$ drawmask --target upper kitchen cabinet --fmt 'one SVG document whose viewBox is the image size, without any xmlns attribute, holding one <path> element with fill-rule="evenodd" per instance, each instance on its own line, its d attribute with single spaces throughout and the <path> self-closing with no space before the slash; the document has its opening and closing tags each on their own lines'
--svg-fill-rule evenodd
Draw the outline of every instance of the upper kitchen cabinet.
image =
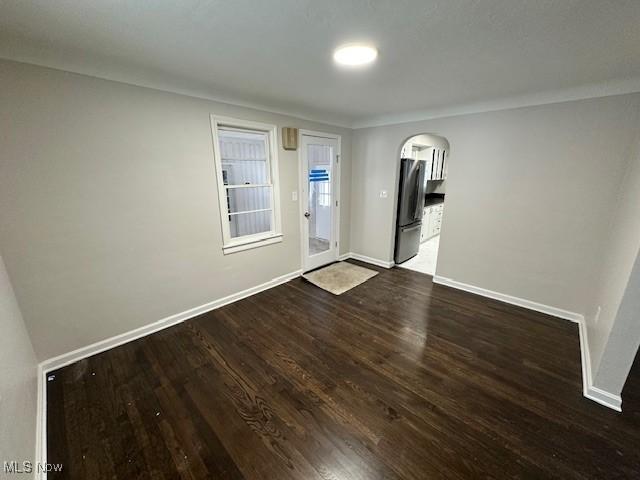
<svg viewBox="0 0 640 480">
<path fill-rule="evenodd" d="M 427 153 L 427 158 L 425 159 L 427 163 L 427 180 L 444 180 L 447 176 L 447 161 L 448 153 L 446 149 L 431 147 Z"/>
<path fill-rule="evenodd" d="M 446 179 L 447 173 L 447 163 L 448 151 L 444 148 L 440 148 L 417 142 L 413 139 L 419 139 L 420 135 L 407 141 L 404 145 L 401 152 L 401 158 L 408 158 L 425 161 L 427 166 L 426 172 L 426 180 L 442 180 Z"/>
</svg>

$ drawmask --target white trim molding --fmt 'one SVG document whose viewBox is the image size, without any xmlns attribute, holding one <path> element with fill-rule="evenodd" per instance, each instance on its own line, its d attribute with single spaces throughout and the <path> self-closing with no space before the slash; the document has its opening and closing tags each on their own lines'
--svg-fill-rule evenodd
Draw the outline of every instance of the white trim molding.
<svg viewBox="0 0 640 480">
<path fill-rule="evenodd" d="M 298 135 L 298 184 L 299 200 L 298 204 L 300 221 L 299 225 L 301 247 L 300 254 L 303 273 L 319 267 L 315 262 L 311 262 L 308 252 L 308 238 L 309 226 L 305 214 L 308 203 L 308 181 L 305 175 L 308 174 L 308 166 L 306 160 L 306 148 L 305 137 L 312 137 L 335 142 L 335 163 L 335 171 L 331 179 L 333 192 L 331 205 L 332 217 L 332 237 L 330 241 L 333 259 L 329 261 L 335 261 L 339 259 L 339 252 L 341 243 L 340 236 L 340 223 L 342 204 L 341 193 L 342 159 L 342 138 L 341 134 L 336 134 L 304 129 L 300 129 Z"/>
<path fill-rule="evenodd" d="M 156 75 L 152 77 L 145 75 L 132 74 L 112 66 L 96 68 L 84 65 L 78 65 L 74 62 L 66 62 L 43 60 L 31 56 L 17 55 L 12 52 L 7 52 L 5 48 L 0 48 L 0 59 L 22 64 L 79 75 L 86 77 L 169 93 L 218 103 L 224 105 L 274 114 L 287 116 L 302 120 L 344 128 L 352 128 L 353 122 L 352 116 L 348 115 L 324 113 L 312 108 L 292 108 L 288 105 L 277 105 L 273 102 L 259 102 L 249 101 L 237 95 L 230 95 L 217 89 L 204 86 L 195 87 L 181 82 L 165 81 Z"/>
<path fill-rule="evenodd" d="M 80 360 L 116 347 L 180 323 L 184 321 L 234 302 L 289 281 L 301 275 L 301 269 L 278 277 L 267 282 L 190 309 L 170 316 L 139 328 L 114 336 L 44 361 L 39 365 L 44 375 L 52 371 L 76 362 Z"/>
<path fill-rule="evenodd" d="M 46 438 L 46 385 L 48 373 L 78 361 L 183 322 L 189 319 L 287 282 L 301 275 L 302 271 L 298 270 L 275 278 L 267 282 L 170 316 L 150 324 L 49 359 L 39 363 L 37 371 L 37 420 L 36 443 L 36 461 L 42 465 L 46 464 L 47 457 Z M 440 276 L 434 276 L 433 282 L 447 286 L 572 321 L 578 323 L 579 327 L 583 384 L 584 396 L 594 401 L 617 411 L 621 411 L 621 396 L 609 393 L 593 385 L 586 327 L 583 315 L 470 285 Z M 381 260 L 351 252 L 339 255 L 338 260 L 346 260 L 350 258 L 385 268 L 394 267 L 394 262 Z M 41 480 L 47 480 L 46 472 L 41 472 L 35 477 Z"/>
<path fill-rule="evenodd" d="M 496 98 L 487 101 L 407 112 L 357 117 L 342 113 L 324 113 L 315 108 L 293 108 L 271 102 L 253 102 L 214 88 L 195 86 L 138 73 L 134 73 L 112 65 L 108 67 L 82 66 L 69 62 L 57 60 L 51 61 L 29 55 L 20 55 L 0 49 L 0 59 L 48 69 L 71 73 L 82 76 L 211 101 L 226 105 L 286 116 L 318 123 L 356 130 L 366 128 L 429 120 L 439 118 L 481 113 L 595 98 L 635 93 L 640 92 L 640 77 L 633 77 L 580 86 L 509 97 Z"/>
<path fill-rule="evenodd" d="M 616 395 L 606 391 L 594 385 L 591 367 L 591 362 L 586 321 L 583 317 L 579 324 L 579 330 L 582 368 L 583 392 L 584 396 L 604 406 L 620 412 L 622 411 L 622 399 L 620 395 Z"/>
<path fill-rule="evenodd" d="M 630 94 L 640 92 L 640 77 L 635 77 L 579 86 L 565 89 L 546 91 L 510 97 L 502 97 L 480 102 L 466 104 L 450 105 L 444 107 L 393 114 L 371 115 L 355 121 L 351 125 L 352 130 L 359 129 L 392 125 L 451 117 L 507 110 L 518 108 L 531 107 L 618 95 Z"/>
<path fill-rule="evenodd" d="M 210 114 L 213 144 L 214 160 L 216 174 L 220 217 L 223 241 L 223 253 L 227 254 L 276 243 L 282 241 L 279 183 L 278 152 L 278 130 L 277 125 Z M 264 142 L 266 158 L 266 172 L 267 180 L 261 184 L 229 184 L 224 175 L 222 152 L 220 141 L 220 131 L 232 132 L 236 134 L 257 133 L 264 135 Z M 269 188 L 270 207 L 259 210 L 240 210 L 232 212 L 229 201 L 230 191 L 241 188 Z M 252 213 L 257 211 L 270 212 L 270 231 L 232 237 L 231 230 L 231 215 Z"/>
<path fill-rule="evenodd" d="M 565 310 L 555 307 L 497 292 L 436 275 L 433 279 L 434 283 L 446 286 L 525 308 L 570 321 L 578 324 L 580 342 L 583 388 L 583 396 L 613 410 L 621 412 L 622 401 L 621 397 L 594 386 L 592 376 L 588 342 L 586 322 L 582 314 Z"/>
<path fill-rule="evenodd" d="M 150 324 L 100 341 L 44 361 L 39 364 L 37 370 L 37 415 L 36 438 L 36 461 L 42 465 L 46 465 L 47 455 L 46 428 L 46 385 L 48 373 L 86 358 L 183 322 L 189 319 L 258 293 L 287 282 L 302 275 L 301 269 L 278 277 L 267 282 L 170 316 Z M 38 472 L 35 477 L 39 480 L 46 480 L 47 476 L 46 472 Z"/>
<path fill-rule="evenodd" d="M 275 234 L 270 237 L 264 237 L 254 241 L 244 241 L 237 244 L 230 244 L 223 247 L 223 252 L 225 255 L 248 250 L 274 244 L 279 243 L 283 241 L 283 234 Z"/>
<path fill-rule="evenodd" d="M 352 259 L 360 261 L 388 269 L 393 267 L 396 264 L 392 261 L 386 261 L 351 252 L 342 254 L 338 257 L 339 262 L 348 259 Z"/>
<path fill-rule="evenodd" d="M 37 465 L 46 465 L 47 459 L 46 425 L 47 421 L 46 402 L 46 375 L 42 368 L 42 364 L 37 365 L 37 401 L 36 424 L 36 447 L 35 452 L 36 470 L 34 478 L 38 480 L 46 480 L 47 475 L 45 471 L 37 469 Z"/>
<path fill-rule="evenodd" d="M 479 295 L 485 297 L 494 299 L 502 302 L 532 310 L 578 323 L 582 320 L 582 315 L 577 313 L 550 306 L 536 302 L 505 294 L 464 283 L 448 278 L 436 275 L 432 278 L 434 283 L 447 286 Z"/>
</svg>

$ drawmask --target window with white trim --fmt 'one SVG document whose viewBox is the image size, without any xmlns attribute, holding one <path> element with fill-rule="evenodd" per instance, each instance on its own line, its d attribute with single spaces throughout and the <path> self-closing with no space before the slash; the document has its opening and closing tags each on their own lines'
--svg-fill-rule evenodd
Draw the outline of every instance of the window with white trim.
<svg viewBox="0 0 640 480">
<path fill-rule="evenodd" d="M 217 175 L 224 253 L 231 253 L 281 241 L 278 183 L 277 146 L 277 126 L 228 118 L 212 116 L 212 124 L 215 162 Z"/>
</svg>

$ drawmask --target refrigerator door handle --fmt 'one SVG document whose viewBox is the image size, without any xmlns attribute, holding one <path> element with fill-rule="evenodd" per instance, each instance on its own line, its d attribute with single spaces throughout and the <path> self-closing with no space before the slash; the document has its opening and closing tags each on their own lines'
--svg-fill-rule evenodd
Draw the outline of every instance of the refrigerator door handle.
<svg viewBox="0 0 640 480">
<path fill-rule="evenodd" d="M 415 230 L 422 227 L 421 223 L 420 225 L 413 226 L 408 228 L 404 227 L 403 226 L 401 230 L 404 234 L 404 232 L 409 232 Z"/>
<path fill-rule="evenodd" d="M 424 180 L 424 176 L 420 174 L 423 167 L 423 162 L 419 161 L 418 162 L 417 180 L 416 203 L 414 213 L 414 220 L 416 221 L 421 219 L 423 215 L 421 210 L 424 203 L 424 185 L 423 187 Z M 422 202 L 420 201 L 422 196 Z"/>
</svg>

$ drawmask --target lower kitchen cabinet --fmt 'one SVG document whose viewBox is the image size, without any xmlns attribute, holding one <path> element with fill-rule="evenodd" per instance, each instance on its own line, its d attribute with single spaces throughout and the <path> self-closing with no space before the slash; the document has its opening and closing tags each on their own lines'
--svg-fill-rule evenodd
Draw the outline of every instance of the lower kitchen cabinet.
<svg viewBox="0 0 640 480">
<path fill-rule="evenodd" d="M 424 208 L 420 241 L 423 242 L 439 234 L 440 234 L 442 221 L 444 203 L 440 203 L 438 204 L 429 206 Z"/>
</svg>

